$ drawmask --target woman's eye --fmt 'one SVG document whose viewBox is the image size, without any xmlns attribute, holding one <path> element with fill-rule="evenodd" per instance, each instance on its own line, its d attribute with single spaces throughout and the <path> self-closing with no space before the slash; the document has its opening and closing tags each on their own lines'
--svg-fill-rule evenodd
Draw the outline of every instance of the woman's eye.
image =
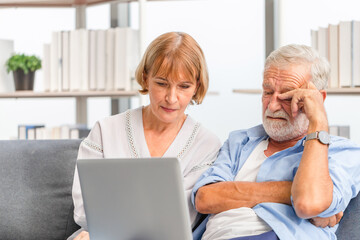
<svg viewBox="0 0 360 240">
<path fill-rule="evenodd" d="M 162 82 L 157 82 L 156 81 L 157 85 L 162 86 L 166 86 L 166 83 Z"/>
<path fill-rule="evenodd" d="M 181 85 L 179 86 L 183 89 L 187 89 L 191 86 L 187 85 Z"/>
</svg>

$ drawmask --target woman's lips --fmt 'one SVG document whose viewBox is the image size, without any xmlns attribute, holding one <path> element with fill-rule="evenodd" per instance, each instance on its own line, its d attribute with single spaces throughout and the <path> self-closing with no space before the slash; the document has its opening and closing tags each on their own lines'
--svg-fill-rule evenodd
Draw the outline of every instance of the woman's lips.
<svg viewBox="0 0 360 240">
<path fill-rule="evenodd" d="M 161 108 L 165 111 L 168 112 L 172 112 L 176 111 L 176 109 L 172 109 L 168 108 L 162 106 Z"/>
</svg>

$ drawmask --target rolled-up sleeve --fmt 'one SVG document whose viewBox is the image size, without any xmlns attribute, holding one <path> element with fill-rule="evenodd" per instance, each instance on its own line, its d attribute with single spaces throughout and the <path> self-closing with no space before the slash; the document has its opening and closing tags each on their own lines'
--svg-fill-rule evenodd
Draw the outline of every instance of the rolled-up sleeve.
<svg viewBox="0 0 360 240">
<path fill-rule="evenodd" d="M 346 139 L 338 138 L 331 144 L 333 145 L 329 150 L 329 170 L 333 183 L 333 197 L 332 202 L 328 209 L 327 209 L 318 216 L 320 217 L 328 217 L 336 214 L 341 211 L 344 211 L 352 198 L 356 197 L 360 189 L 360 146 L 353 143 Z"/>
<path fill-rule="evenodd" d="M 199 188 L 206 185 L 217 182 L 228 181 L 232 181 L 234 177 L 232 171 L 233 164 L 232 162 L 229 145 L 229 140 L 227 140 L 222 147 L 216 160 L 212 166 L 205 172 L 202 174 L 194 186 L 194 187 L 191 194 L 191 201 L 195 208 L 195 196 Z"/>
</svg>

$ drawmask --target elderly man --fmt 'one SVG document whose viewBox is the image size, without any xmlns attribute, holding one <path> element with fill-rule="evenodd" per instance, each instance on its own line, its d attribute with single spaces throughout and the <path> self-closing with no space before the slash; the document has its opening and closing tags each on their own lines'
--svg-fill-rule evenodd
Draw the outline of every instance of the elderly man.
<svg viewBox="0 0 360 240">
<path fill-rule="evenodd" d="M 279 48 L 266 58 L 263 80 L 262 108 L 263 124 L 249 129 L 232 132 L 220 151 L 218 157 L 213 166 L 202 175 L 193 189 L 192 200 L 197 210 L 202 213 L 211 214 L 202 239 L 210 240 L 229 239 L 277 239 L 286 240 L 297 239 L 301 240 L 312 239 L 336 239 L 335 232 L 337 223 L 350 200 L 358 194 L 360 186 L 360 147 L 343 138 L 328 135 L 328 122 L 324 104 L 326 93 L 325 89 L 330 70 L 327 61 L 319 56 L 317 52 L 309 47 L 300 45 L 290 45 Z"/>
</svg>

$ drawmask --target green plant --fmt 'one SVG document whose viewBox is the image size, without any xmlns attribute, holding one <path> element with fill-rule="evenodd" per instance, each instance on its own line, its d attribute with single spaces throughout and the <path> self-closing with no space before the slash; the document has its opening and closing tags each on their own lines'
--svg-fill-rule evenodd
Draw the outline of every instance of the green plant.
<svg viewBox="0 0 360 240">
<path fill-rule="evenodd" d="M 25 74 L 28 74 L 29 72 L 33 72 L 41 68 L 41 62 L 40 58 L 39 58 L 34 55 L 29 56 L 24 54 L 15 54 L 7 60 L 6 64 L 5 64 L 7 68 L 7 72 L 14 71 L 21 69 L 23 70 Z"/>
</svg>

